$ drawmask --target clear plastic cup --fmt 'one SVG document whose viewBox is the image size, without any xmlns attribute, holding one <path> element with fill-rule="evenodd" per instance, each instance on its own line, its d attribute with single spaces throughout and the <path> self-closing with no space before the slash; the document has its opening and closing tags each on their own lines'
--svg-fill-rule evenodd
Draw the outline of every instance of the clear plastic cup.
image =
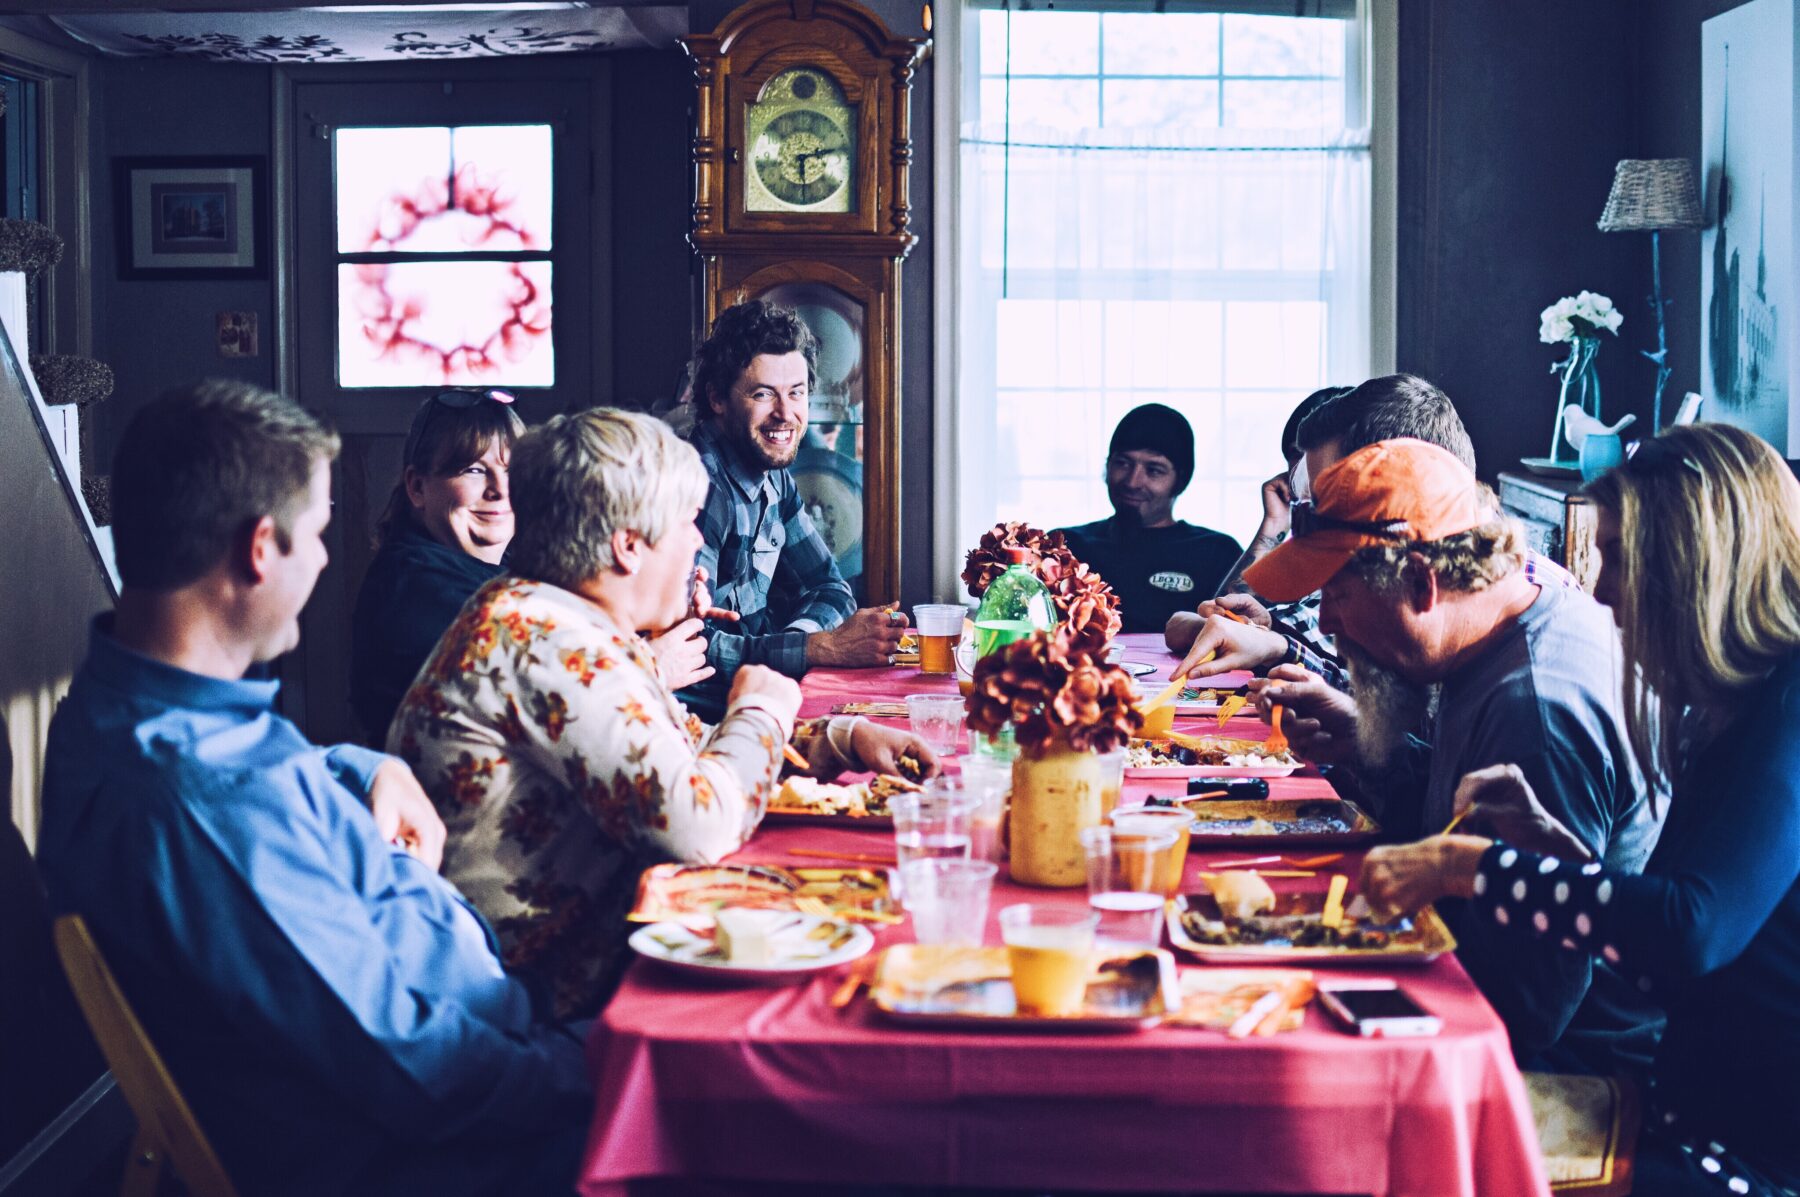
<svg viewBox="0 0 1800 1197">
<path fill-rule="evenodd" d="M 1069 907 L 1027 903 L 1005 907 L 998 915 L 1003 938 L 1008 950 L 1012 984 L 1018 1011 L 1022 1014 L 1057 1017 L 1072 1015 L 1080 1010 L 1092 970 L 1094 940 L 1098 917 L 1092 912 Z"/>
<path fill-rule="evenodd" d="M 971 858 L 999 861 L 1005 858 L 1002 829 L 1012 782 L 1012 768 L 1009 762 L 985 756 L 971 755 L 962 758 L 960 778 L 950 779 L 941 776 L 933 782 L 955 781 L 974 804 L 971 816 Z"/>
<path fill-rule="evenodd" d="M 1194 815 L 1183 807 L 1134 806 L 1116 809 L 1108 816 L 1115 836 L 1155 836 L 1172 832 L 1176 837 L 1174 843 L 1154 855 L 1156 876 L 1154 889 L 1166 897 L 1176 896 L 1180 892 Z"/>
<path fill-rule="evenodd" d="M 990 861 L 939 859 L 914 859 L 901 866 L 900 873 L 906 908 L 912 918 L 914 935 L 917 943 L 979 946 L 982 942 L 992 884 L 998 866 Z"/>
<path fill-rule="evenodd" d="M 1177 835 L 1173 830 L 1151 835 L 1116 835 L 1109 827 L 1099 826 L 1082 830 L 1080 837 L 1087 861 L 1089 909 L 1098 917 L 1097 936 L 1101 941 L 1131 947 L 1154 947 L 1160 944 L 1165 897 L 1155 888 L 1158 856 L 1172 848 Z"/>
<path fill-rule="evenodd" d="M 922 739 L 940 756 L 954 756 L 961 751 L 965 710 L 965 701 L 961 695 L 916 694 L 907 696 L 906 703 L 912 731 Z"/>
<path fill-rule="evenodd" d="M 920 640 L 920 673 L 949 676 L 955 672 L 954 650 L 961 635 L 967 611 L 961 604 L 921 604 L 913 608 L 913 621 Z"/>
<path fill-rule="evenodd" d="M 1101 795 L 1101 813 L 1103 818 L 1120 805 L 1123 783 L 1128 751 L 1124 746 L 1098 755 Z"/>
<path fill-rule="evenodd" d="M 897 865 L 902 868 L 912 860 L 943 858 L 969 859 L 971 844 L 971 822 L 975 803 L 965 792 L 928 791 L 900 794 L 890 800 L 889 807 L 894 823 Z"/>
</svg>

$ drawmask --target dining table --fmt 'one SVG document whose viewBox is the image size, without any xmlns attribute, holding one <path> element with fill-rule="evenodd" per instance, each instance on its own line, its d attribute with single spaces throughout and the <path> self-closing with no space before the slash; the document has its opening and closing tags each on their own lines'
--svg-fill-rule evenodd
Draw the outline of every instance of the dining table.
<svg viewBox="0 0 1800 1197">
<path fill-rule="evenodd" d="M 775 988 L 701 979 L 645 959 L 635 961 L 589 1033 L 586 1052 L 598 1099 L 578 1184 L 586 1197 L 847 1192 L 913 1187 L 934 1191 L 1377 1194 L 1425 1197 L 1525 1197 L 1550 1191 L 1527 1096 L 1502 1023 L 1450 953 L 1422 965 L 1318 968 L 1318 975 L 1393 978 L 1443 1026 L 1429 1038 L 1364 1038 L 1344 1032 L 1314 1004 L 1298 1029 L 1236 1040 L 1209 1028 L 1170 1024 L 1124 1033 L 902 1026 L 862 998 L 834 1007 L 845 969 Z M 849 859 L 893 854 L 888 827 L 768 825 L 728 860 L 795 868 L 823 863 L 814 853 L 842 853 Z M 802 681 L 802 717 L 823 716 L 842 703 L 956 692 L 955 679 L 901 666 L 871 670 L 813 669 Z M 1009 880 L 1003 866 L 990 901 L 985 943 L 998 944 L 997 912 L 1014 901 L 1086 905 L 1086 890 L 1031 888 Z M 1154 667 L 1139 683 L 1147 695 L 1159 690 L 1177 662 L 1156 635 L 1124 635 L 1123 662 Z M 1309 767 L 1270 782 L 1272 799 L 1335 798 L 1330 779 Z M 1184 892 L 1213 864 L 1272 852 L 1195 845 L 1188 858 Z M 1123 803 L 1185 792 L 1185 782 L 1126 778 Z M 1332 869 L 1355 879 L 1360 853 L 1349 850 L 1337 864 L 1283 884 L 1325 887 Z M 1251 709 L 1231 719 L 1225 734 L 1261 740 L 1268 730 Z M 913 941 L 909 922 L 876 927 L 876 950 Z M 1178 718 L 1182 730 L 1209 731 L 1213 719 Z M 1214 967 L 1182 957 L 1181 969 Z"/>
</svg>

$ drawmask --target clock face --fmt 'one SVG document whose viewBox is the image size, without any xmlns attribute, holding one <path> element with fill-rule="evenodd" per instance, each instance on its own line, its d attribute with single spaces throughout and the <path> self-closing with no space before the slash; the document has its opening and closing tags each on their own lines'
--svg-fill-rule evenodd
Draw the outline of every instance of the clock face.
<svg viewBox="0 0 1800 1197">
<path fill-rule="evenodd" d="M 757 101 L 747 106 L 745 128 L 748 168 L 745 172 L 745 210 L 755 212 L 852 212 L 855 204 L 853 181 L 856 158 L 857 107 L 847 103 L 835 79 L 823 71 L 801 66 L 776 75 L 762 90 Z"/>
</svg>

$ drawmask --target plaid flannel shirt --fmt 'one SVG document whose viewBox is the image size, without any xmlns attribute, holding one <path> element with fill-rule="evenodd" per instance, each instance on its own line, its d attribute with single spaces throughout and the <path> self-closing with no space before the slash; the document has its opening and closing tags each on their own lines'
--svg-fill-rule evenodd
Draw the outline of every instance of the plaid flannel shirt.
<svg viewBox="0 0 1800 1197">
<path fill-rule="evenodd" d="M 713 677 L 682 692 L 683 699 L 703 717 L 722 708 L 732 677 L 743 664 L 763 664 L 796 679 L 806 673 L 806 636 L 839 626 L 855 609 L 852 591 L 838 571 L 831 551 L 806 512 L 789 470 L 766 470 L 746 464 L 707 421 L 696 426 L 691 439 L 709 475 L 710 489 L 697 521 L 705 541 L 697 561 L 707 570 L 713 605 L 739 613 L 739 622 L 709 622 L 707 661 L 717 671 Z"/>
</svg>

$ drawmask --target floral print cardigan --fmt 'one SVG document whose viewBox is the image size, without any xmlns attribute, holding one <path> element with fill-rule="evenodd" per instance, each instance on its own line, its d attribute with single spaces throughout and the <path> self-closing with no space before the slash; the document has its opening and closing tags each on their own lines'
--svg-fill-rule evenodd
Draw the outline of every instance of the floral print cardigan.
<svg viewBox="0 0 1800 1197">
<path fill-rule="evenodd" d="M 657 860 L 712 862 L 740 848 L 755 831 L 777 781 L 786 730 L 774 714 L 757 706 L 735 707 L 713 728 L 690 716 L 666 685 L 644 640 L 614 626 L 600 608 L 575 593 L 541 582 L 503 576 L 478 590 L 442 639 L 403 700 L 389 731 L 388 750 L 408 762 L 437 806 L 449 832 L 442 871 L 490 922 L 500 941 L 505 962 L 543 985 L 559 1018 L 592 1015 L 617 979 L 628 911 L 641 869 Z M 805 724 L 794 739 L 818 772 L 836 772 L 850 762 L 847 719 Z"/>
</svg>

